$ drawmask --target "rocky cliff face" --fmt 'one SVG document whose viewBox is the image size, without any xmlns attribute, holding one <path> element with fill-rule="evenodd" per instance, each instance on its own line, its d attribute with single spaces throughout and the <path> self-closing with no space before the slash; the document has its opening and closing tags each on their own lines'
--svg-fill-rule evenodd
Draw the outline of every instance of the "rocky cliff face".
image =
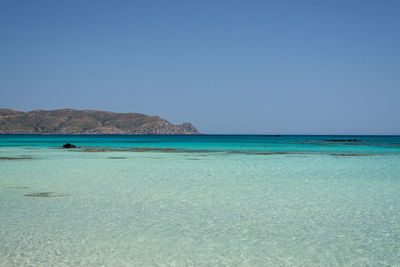
<svg viewBox="0 0 400 267">
<path fill-rule="evenodd" d="M 48 111 L 42 110 L 37 110 L 28 112 L 24 112 L 7 109 L 0 109 L 0 134 L 199 134 L 196 128 L 190 123 L 184 123 L 180 125 L 174 125 L 163 119 L 157 116 L 152 116 L 136 113 L 117 113 L 102 111 L 65 109 Z"/>
</svg>

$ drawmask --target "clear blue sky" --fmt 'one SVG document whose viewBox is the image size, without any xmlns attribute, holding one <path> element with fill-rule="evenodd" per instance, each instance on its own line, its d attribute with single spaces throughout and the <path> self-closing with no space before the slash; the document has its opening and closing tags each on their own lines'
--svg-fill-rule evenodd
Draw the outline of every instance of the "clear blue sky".
<svg viewBox="0 0 400 267">
<path fill-rule="evenodd" d="M 275 1 L 160 1 L 145 0 L 135 1 L 44 1 L 0 0 L 0 107 L 22 110 L 71 108 L 108 110 L 118 112 L 137 112 L 160 116 L 174 123 L 190 121 L 203 133 L 289 134 L 400 134 L 400 1 L 391 0 Z"/>
</svg>

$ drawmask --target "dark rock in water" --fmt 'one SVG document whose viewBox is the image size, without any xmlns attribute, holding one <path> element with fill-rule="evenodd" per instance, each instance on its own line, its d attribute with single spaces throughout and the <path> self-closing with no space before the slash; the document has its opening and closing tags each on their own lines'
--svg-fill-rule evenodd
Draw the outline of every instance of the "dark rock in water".
<svg viewBox="0 0 400 267">
<path fill-rule="evenodd" d="M 48 198 L 53 197 L 63 197 L 64 195 L 53 193 L 55 192 L 40 192 L 38 193 L 26 194 L 23 196 L 34 197 L 44 197 Z"/>
<path fill-rule="evenodd" d="M 127 157 L 107 157 L 110 159 L 127 159 Z"/>
<path fill-rule="evenodd" d="M 78 147 L 74 145 L 69 143 L 64 144 L 62 147 L 65 148 L 76 148 Z"/>
<path fill-rule="evenodd" d="M 362 142 L 361 140 L 353 139 L 331 139 L 327 140 L 323 140 L 326 142 Z"/>
</svg>

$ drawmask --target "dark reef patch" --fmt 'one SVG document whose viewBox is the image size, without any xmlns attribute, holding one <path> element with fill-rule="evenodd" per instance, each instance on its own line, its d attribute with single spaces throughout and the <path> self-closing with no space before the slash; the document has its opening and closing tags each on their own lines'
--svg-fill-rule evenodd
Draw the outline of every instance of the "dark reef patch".
<svg viewBox="0 0 400 267">
<path fill-rule="evenodd" d="M 127 159 L 127 157 L 108 157 L 108 159 Z"/>
<path fill-rule="evenodd" d="M 306 152 L 280 152 L 276 151 L 272 152 L 258 151 L 243 151 L 237 150 L 239 151 L 227 151 L 227 153 L 232 154 L 238 154 L 255 155 L 285 155 L 302 154 L 310 154 Z"/>
<path fill-rule="evenodd" d="M 362 140 L 354 139 L 330 139 L 326 140 L 323 141 L 327 142 L 363 142 Z"/>
<path fill-rule="evenodd" d="M 149 152 L 172 153 L 181 153 L 188 154 L 184 157 L 202 157 L 215 156 L 238 155 L 258 155 L 262 156 L 275 155 L 310 155 L 317 154 L 322 155 L 345 156 L 356 156 L 389 155 L 393 155 L 393 153 L 377 153 L 379 154 L 371 153 L 337 153 L 325 151 L 268 151 L 246 150 L 210 150 L 192 149 L 170 148 L 161 148 L 139 147 L 126 147 L 118 148 L 96 147 L 80 147 L 80 149 L 73 151 L 86 152 Z M 323 143 L 326 145 L 342 145 L 347 143 L 331 143 Z M 150 158 L 159 159 L 159 157 L 147 157 Z M 108 157 L 111 158 L 121 158 L 119 157 Z M 346 145 L 351 145 L 351 142 Z M 356 146 L 356 143 L 352 144 Z"/>
<path fill-rule="evenodd" d="M 32 157 L 0 157 L 0 160 L 22 160 L 33 159 Z"/>
<path fill-rule="evenodd" d="M 329 155 L 336 156 L 370 156 L 377 155 L 379 154 L 365 153 L 332 153 Z"/>
<path fill-rule="evenodd" d="M 53 193 L 55 192 L 41 192 L 37 193 L 26 194 L 23 196 L 32 197 L 41 197 L 48 198 L 59 197 L 63 197 L 66 195 L 59 194 Z"/>
<path fill-rule="evenodd" d="M 139 147 L 125 148 L 101 148 L 95 147 L 93 148 L 86 148 L 82 151 L 85 152 L 145 152 L 149 151 L 162 152 L 168 152 L 179 151 L 178 149 L 168 148 L 159 148 Z"/>
</svg>

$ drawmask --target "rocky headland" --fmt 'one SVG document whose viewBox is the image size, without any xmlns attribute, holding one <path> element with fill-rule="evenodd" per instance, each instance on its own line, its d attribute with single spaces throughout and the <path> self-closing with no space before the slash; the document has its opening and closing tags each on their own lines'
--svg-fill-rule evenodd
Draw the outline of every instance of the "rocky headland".
<svg viewBox="0 0 400 267">
<path fill-rule="evenodd" d="M 179 125 L 175 125 L 157 116 L 153 116 L 137 113 L 116 113 L 104 111 L 64 109 L 56 110 L 37 110 L 26 112 L 0 108 L 0 134 L 160 134 L 173 135 L 200 134 L 196 128 L 191 124 L 187 122 Z"/>
</svg>

